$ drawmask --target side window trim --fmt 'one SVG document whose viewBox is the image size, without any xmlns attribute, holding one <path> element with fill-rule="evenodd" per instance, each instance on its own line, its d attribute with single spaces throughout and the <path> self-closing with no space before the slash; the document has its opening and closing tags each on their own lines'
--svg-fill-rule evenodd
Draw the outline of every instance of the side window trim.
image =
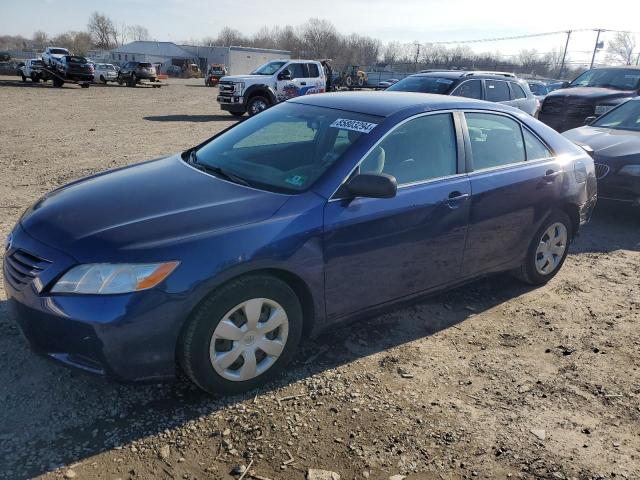
<svg viewBox="0 0 640 480">
<path fill-rule="evenodd" d="M 532 163 L 548 161 L 556 157 L 555 151 L 537 134 L 517 118 L 507 113 L 494 111 L 469 109 L 460 111 L 460 118 L 462 130 L 464 136 L 465 158 L 467 175 L 480 174 L 493 171 L 505 169 L 509 169 Z M 473 163 L 473 154 L 466 116 L 467 113 L 476 113 L 501 116 L 506 117 L 516 122 L 520 127 L 525 155 L 525 160 L 478 170 L 474 170 Z M 528 154 L 524 140 L 524 129 L 530 133 L 543 144 L 552 155 L 543 159 L 528 160 Z"/>
<path fill-rule="evenodd" d="M 345 184 L 360 168 L 361 163 L 367 158 L 372 151 L 376 148 L 391 134 L 406 123 L 421 117 L 442 114 L 449 114 L 452 118 L 456 140 L 457 170 L 455 174 L 442 177 L 432 178 L 420 181 L 398 185 L 398 189 L 432 183 L 468 174 L 465 167 L 466 161 L 467 150 L 465 147 L 465 141 L 463 137 L 463 133 L 465 126 L 463 117 L 464 113 L 458 110 L 451 109 L 449 110 L 441 110 L 421 113 L 410 117 L 395 125 L 380 138 L 365 152 L 348 174 L 340 183 L 327 202 L 342 200 L 345 198 L 336 196 L 342 189 Z"/>
</svg>

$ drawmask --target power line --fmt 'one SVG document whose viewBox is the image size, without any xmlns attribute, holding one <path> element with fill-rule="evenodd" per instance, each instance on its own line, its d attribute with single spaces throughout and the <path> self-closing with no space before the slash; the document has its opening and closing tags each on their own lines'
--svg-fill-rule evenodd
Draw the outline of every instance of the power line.
<svg viewBox="0 0 640 480">
<path fill-rule="evenodd" d="M 511 36 L 495 37 L 478 39 L 474 39 L 454 41 L 442 41 L 426 42 L 427 44 L 440 45 L 460 44 L 483 43 L 510 40 L 515 40 L 540 37 L 563 34 L 567 34 L 568 30 L 562 30 L 560 31 L 544 32 Z M 590 29 L 585 28 L 581 29 L 573 29 L 572 32 L 590 32 L 594 31 L 620 33 L 640 34 L 640 32 L 634 31 L 613 30 L 605 29 Z"/>
</svg>

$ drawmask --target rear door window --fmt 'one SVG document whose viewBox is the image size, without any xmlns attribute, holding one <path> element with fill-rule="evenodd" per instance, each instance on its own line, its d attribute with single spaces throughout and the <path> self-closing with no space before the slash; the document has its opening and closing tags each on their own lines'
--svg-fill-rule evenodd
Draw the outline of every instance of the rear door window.
<svg viewBox="0 0 640 480">
<path fill-rule="evenodd" d="M 522 99 L 526 98 L 526 95 L 524 91 L 520 85 L 514 82 L 510 82 L 511 89 L 512 99 Z"/>
<path fill-rule="evenodd" d="M 315 78 L 320 77 L 320 73 L 317 65 L 312 63 L 308 63 L 307 65 L 308 73 L 308 78 Z"/>
<path fill-rule="evenodd" d="M 509 165 L 525 161 L 526 156 L 521 126 L 517 121 L 502 115 L 483 113 L 465 113 L 470 138 L 474 170 L 479 170 Z"/>
<path fill-rule="evenodd" d="M 535 160 L 549 158 L 553 156 L 552 152 L 534 135 L 526 129 L 523 129 L 524 141 L 526 150 L 527 160 Z"/>
<path fill-rule="evenodd" d="M 486 92 L 486 100 L 496 102 L 510 101 L 510 93 L 509 88 L 507 82 L 503 81 L 495 80 L 485 80 Z"/>
<path fill-rule="evenodd" d="M 452 93 L 452 95 L 476 99 L 483 99 L 482 88 L 482 84 L 481 80 L 468 80 L 460 84 Z"/>
<path fill-rule="evenodd" d="M 293 63 L 289 65 L 288 65 L 287 69 L 291 72 L 291 75 L 292 79 L 305 78 L 307 78 L 306 67 L 305 69 L 305 64 L 299 63 Z"/>
</svg>

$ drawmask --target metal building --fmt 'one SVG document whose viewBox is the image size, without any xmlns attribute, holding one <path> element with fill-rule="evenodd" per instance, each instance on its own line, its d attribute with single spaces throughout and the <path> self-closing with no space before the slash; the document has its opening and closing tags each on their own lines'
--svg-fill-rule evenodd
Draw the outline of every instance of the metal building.
<svg viewBox="0 0 640 480">
<path fill-rule="evenodd" d="M 139 61 L 160 64 L 162 73 L 171 65 L 183 66 L 185 62 L 197 64 L 202 71 L 206 70 L 208 64 L 224 64 L 229 74 L 247 74 L 259 66 L 271 60 L 278 59 L 290 59 L 290 51 L 233 46 L 232 47 L 177 45 L 171 42 L 143 41 L 135 41 L 116 48 L 110 51 L 111 62 L 120 65 L 130 61 Z"/>
</svg>

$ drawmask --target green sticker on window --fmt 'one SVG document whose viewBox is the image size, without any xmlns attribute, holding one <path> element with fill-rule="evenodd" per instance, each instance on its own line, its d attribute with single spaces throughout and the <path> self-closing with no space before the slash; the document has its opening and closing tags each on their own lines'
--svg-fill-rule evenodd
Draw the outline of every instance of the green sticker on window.
<svg viewBox="0 0 640 480">
<path fill-rule="evenodd" d="M 285 182 L 295 186 L 300 187 L 305 183 L 307 177 L 305 176 L 299 175 L 295 175 L 285 179 Z"/>
</svg>

